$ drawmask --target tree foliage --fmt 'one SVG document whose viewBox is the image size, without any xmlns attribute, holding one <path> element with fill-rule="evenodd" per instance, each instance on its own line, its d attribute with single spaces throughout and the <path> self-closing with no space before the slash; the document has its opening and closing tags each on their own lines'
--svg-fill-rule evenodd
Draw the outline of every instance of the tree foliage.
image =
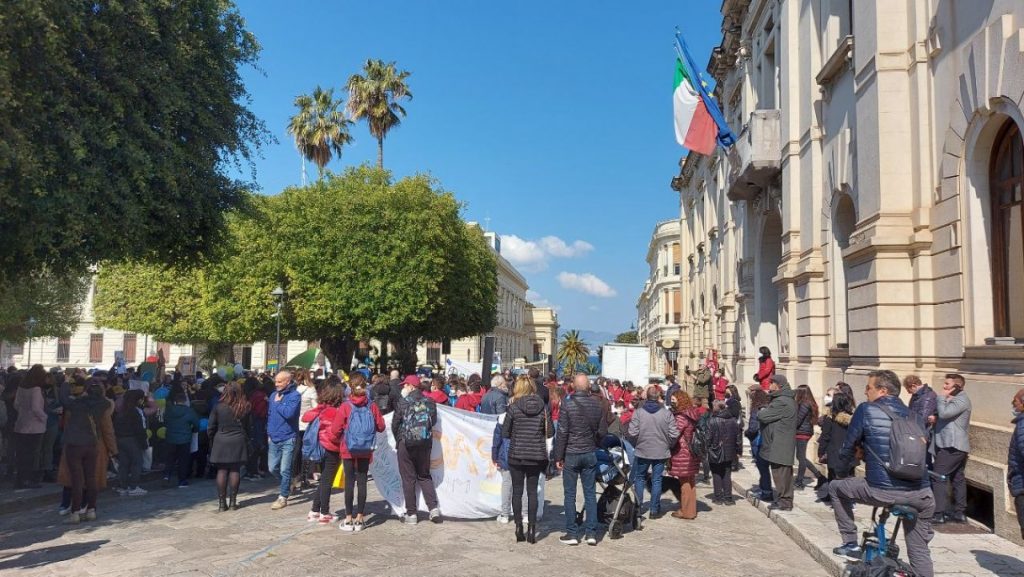
<svg viewBox="0 0 1024 577">
<path fill-rule="evenodd" d="M 616 336 L 614 341 L 615 343 L 632 344 L 638 344 L 638 332 L 635 330 L 631 330 L 619 334 Z"/>
<path fill-rule="evenodd" d="M 12 342 L 24 342 L 29 333 L 28 319 L 34 319 L 36 323 L 31 332 L 34 337 L 45 336 L 67 336 L 72 333 L 80 318 L 82 306 L 89 289 L 89 275 L 54 275 L 44 271 L 23 274 L 17 282 L 0 283 L 0 339 Z"/>
<path fill-rule="evenodd" d="M 428 176 L 414 176 L 392 183 L 388 172 L 360 166 L 306 187 L 289 188 L 275 196 L 254 199 L 248 212 L 237 212 L 229 216 L 227 242 L 212 258 L 190 267 L 167 268 L 152 264 L 104 265 L 98 279 L 96 316 L 104 326 L 149 333 L 172 342 L 248 342 L 270 339 L 274 336 L 274 300 L 269 294 L 278 283 L 287 291 L 282 318 L 282 338 L 308 339 L 350 337 L 404 340 L 460 338 L 488 331 L 496 324 L 497 282 L 496 261 L 479 228 L 468 227 L 461 217 L 461 205 Z"/>
<path fill-rule="evenodd" d="M 383 141 L 389 131 L 399 125 L 406 112 L 398 102 L 400 98 L 412 99 L 412 94 L 405 81 L 411 73 L 407 71 L 397 71 L 395 62 L 386 63 L 381 60 L 368 59 L 364 64 L 363 74 L 353 74 L 346 83 L 349 94 L 348 112 L 353 119 L 367 121 L 370 133 L 378 142 L 378 168 L 383 170 Z"/>
<path fill-rule="evenodd" d="M 76 276 L 101 259 L 152 258 L 165 262 L 192 256 L 218 243 L 224 210 L 239 204 L 244 185 L 227 174 L 230 168 L 238 169 L 268 136 L 263 124 L 246 108 L 247 94 L 237 68 L 256 61 L 259 46 L 230 0 L 105 0 L 94 2 L 39 0 L 29 2 L 5 2 L 0 14 L 0 181 L 0 284 L 39 269 Z"/>
<path fill-rule="evenodd" d="M 563 335 L 556 354 L 556 358 L 562 366 L 565 374 L 574 374 L 578 370 L 582 370 L 588 361 L 590 353 L 589 348 L 582 339 L 578 330 L 570 330 Z"/>
</svg>

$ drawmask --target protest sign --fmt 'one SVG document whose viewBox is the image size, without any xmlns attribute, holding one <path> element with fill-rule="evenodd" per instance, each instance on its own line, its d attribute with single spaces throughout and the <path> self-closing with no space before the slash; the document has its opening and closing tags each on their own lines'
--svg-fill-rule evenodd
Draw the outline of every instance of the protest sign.
<svg viewBox="0 0 1024 577">
<path fill-rule="evenodd" d="M 442 514 L 449 518 L 482 519 L 495 517 L 501 513 L 501 473 L 491 461 L 491 446 L 497 416 L 470 412 L 438 405 L 438 424 L 434 427 L 431 457 L 431 473 L 436 489 Z M 377 435 L 374 456 L 370 470 L 379 491 L 397 515 L 404 515 L 406 510 L 394 439 L 390 432 L 393 412 L 385 416 L 386 431 Z M 538 489 L 539 500 L 538 517 L 543 515 L 544 490 L 543 477 Z M 427 511 L 426 504 L 420 495 L 417 510 Z"/>
</svg>

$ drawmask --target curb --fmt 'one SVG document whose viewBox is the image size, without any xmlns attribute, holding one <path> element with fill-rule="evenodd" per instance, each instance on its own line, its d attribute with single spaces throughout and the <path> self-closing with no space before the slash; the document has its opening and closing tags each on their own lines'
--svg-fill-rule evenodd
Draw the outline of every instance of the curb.
<svg viewBox="0 0 1024 577">
<path fill-rule="evenodd" d="M 793 541 L 834 577 L 844 577 L 846 573 L 846 566 L 845 562 L 836 557 L 832 553 L 818 546 L 797 527 L 789 517 L 795 515 L 791 513 L 786 514 L 767 509 L 769 504 L 760 500 L 750 488 L 744 487 L 742 482 L 733 479 L 732 483 L 734 491 L 740 493 L 750 504 L 763 513 Z"/>
</svg>

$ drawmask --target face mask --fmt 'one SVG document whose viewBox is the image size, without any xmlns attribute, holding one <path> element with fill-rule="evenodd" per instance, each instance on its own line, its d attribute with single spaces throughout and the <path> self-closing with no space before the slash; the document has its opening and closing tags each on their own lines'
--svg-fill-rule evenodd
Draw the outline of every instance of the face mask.
<svg viewBox="0 0 1024 577">
<path fill-rule="evenodd" d="M 401 392 L 402 397 L 406 397 L 411 393 L 411 389 L 403 389 Z"/>
<path fill-rule="evenodd" d="M 832 403 L 833 397 L 829 395 L 827 395 L 823 397 L 823 401 L 825 405 L 829 405 Z"/>
<path fill-rule="evenodd" d="M 1020 416 L 1021 416 L 1022 412 L 1016 409 L 1013 409 L 1012 412 L 1013 417 L 1016 418 Z"/>
</svg>

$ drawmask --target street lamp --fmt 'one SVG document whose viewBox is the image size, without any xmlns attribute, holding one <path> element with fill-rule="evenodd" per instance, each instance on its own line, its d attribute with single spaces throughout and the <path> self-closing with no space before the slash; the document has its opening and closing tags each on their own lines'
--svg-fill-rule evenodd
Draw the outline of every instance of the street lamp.
<svg viewBox="0 0 1024 577">
<path fill-rule="evenodd" d="M 280 351 L 280 337 L 281 311 L 285 294 L 285 292 L 279 284 L 270 294 L 276 299 L 276 315 L 277 319 L 276 338 L 275 353 L 278 369 L 279 371 L 281 366 Z"/>
<path fill-rule="evenodd" d="M 34 317 L 30 317 L 27 322 L 29 347 L 28 350 L 28 357 L 27 364 L 31 369 L 31 359 L 32 343 L 33 333 L 34 329 L 38 322 Z"/>
</svg>

